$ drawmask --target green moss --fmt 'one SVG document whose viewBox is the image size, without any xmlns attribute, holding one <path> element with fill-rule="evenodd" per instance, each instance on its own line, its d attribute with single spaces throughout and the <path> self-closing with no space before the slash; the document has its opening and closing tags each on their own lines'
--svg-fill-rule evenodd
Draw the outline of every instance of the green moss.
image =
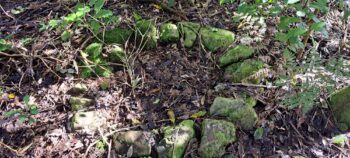
<svg viewBox="0 0 350 158">
<path fill-rule="evenodd" d="M 218 97 L 216 97 L 211 107 L 210 108 L 209 112 L 211 116 L 229 116 L 234 110 L 244 106 L 244 102 L 243 101 L 230 98 Z"/>
<path fill-rule="evenodd" d="M 243 45 L 239 45 L 226 51 L 219 59 L 219 65 L 222 66 L 226 66 L 233 63 L 240 61 L 238 60 L 246 59 L 253 55 L 254 51 L 255 50 L 247 46 Z"/>
<path fill-rule="evenodd" d="M 90 45 L 85 48 L 85 52 L 88 56 L 88 58 L 92 60 L 96 59 L 100 57 L 102 52 L 102 44 L 98 43 L 91 43 Z"/>
<path fill-rule="evenodd" d="M 200 32 L 201 40 L 202 43 L 205 47 L 207 49 L 210 51 L 214 52 L 218 50 L 219 49 L 224 49 L 231 45 L 233 43 L 234 43 L 235 36 L 233 32 L 226 30 L 210 27 L 204 27 L 206 28 L 201 28 Z"/>
<path fill-rule="evenodd" d="M 232 123 L 225 121 L 221 120 L 205 119 L 202 124 L 202 134 L 200 146 L 199 151 L 200 156 L 204 158 L 221 157 L 225 152 L 225 148 L 228 144 L 233 143 L 236 139 L 235 130 L 236 132 L 235 127 Z"/>
<path fill-rule="evenodd" d="M 138 38 L 139 41 L 143 44 L 145 44 L 145 48 L 149 49 L 153 49 L 157 47 L 158 33 L 157 29 L 155 26 L 155 22 L 152 20 L 141 20 L 136 22 L 136 34 Z M 142 40 L 144 41 L 141 41 Z"/>
<path fill-rule="evenodd" d="M 126 56 L 126 54 L 124 50 L 122 50 L 124 49 L 118 46 L 114 46 L 114 47 L 108 55 L 108 58 L 110 62 L 118 63 L 122 63 L 125 62 Z"/>
<path fill-rule="evenodd" d="M 94 75 L 93 70 L 89 69 L 91 68 L 85 67 L 83 68 L 82 68 L 80 73 L 80 77 L 85 79 L 86 78 L 92 77 Z"/>
<path fill-rule="evenodd" d="M 233 121 L 231 122 L 235 122 L 239 124 L 240 124 L 241 127 L 246 130 L 250 130 L 253 129 L 258 119 L 258 117 L 255 111 L 252 107 L 248 106 L 246 106 L 241 108 L 240 108 L 233 112 L 229 115 L 229 120 Z"/>
<path fill-rule="evenodd" d="M 175 42 L 177 42 L 179 40 L 180 36 L 177 26 L 177 25 L 170 23 L 167 23 L 163 24 L 160 28 L 160 41 L 164 43 Z"/>
<path fill-rule="evenodd" d="M 106 31 L 103 37 L 103 34 L 99 35 L 99 38 L 103 40 L 104 40 L 105 43 L 110 44 L 114 43 L 119 44 L 123 44 L 132 36 L 133 32 L 133 31 L 129 29 L 119 28 L 114 28 L 114 29 Z"/>
<path fill-rule="evenodd" d="M 157 148 L 158 157 L 163 158 L 181 158 L 183 155 L 185 151 L 187 145 L 189 141 L 193 138 L 195 133 L 194 128 L 194 122 L 191 120 L 183 120 L 178 126 L 174 127 L 164 127 L 163 129 L 164 133 L 164 137 L 160 142 Z"/>
<path fill-rule="evenodd" d="M 338 126 L 342 128 L 342 130 L 344 129 L 348 129 L 348 128 L 350 125 L 350 86 L 338 91 L 331 95 L 329 99 L 330 107 L 333 113 L 333 114 L 337 121 Z"/>
<path fill-rule="evenodd" d="M 97 66 L 96 66 L 94 70 L 95 70 L 96 74 L 103 77 L 109 77 L 112 73 L 112 68 L 109 66 L 103 66 L 99 65 Z"/>
<path fill-rule="evenodd" d="M 265 67 L 265 65 L 262 61 L 258 60 L 252 60 L 248 59 L 240 63 L 237 63 L 229 65 L 225 70 L 225 74 L 226 73 L 232 76 L 233 83 L 234 82 L 240 82 L 244 79 L 245 79 L 254 74 L 259 70 Z"/>
<path fill-rule="evenodd" d="M 187 48 L 192 48 L 197 38 L 197 36 L 199 32 L 200 26 L 201 28 L 200 24 L 196 23 L 188 22 L 179 22 L 178 25 L 179 28 L 181 33 L 184 40 L 184 46 Z"/>
</svg>

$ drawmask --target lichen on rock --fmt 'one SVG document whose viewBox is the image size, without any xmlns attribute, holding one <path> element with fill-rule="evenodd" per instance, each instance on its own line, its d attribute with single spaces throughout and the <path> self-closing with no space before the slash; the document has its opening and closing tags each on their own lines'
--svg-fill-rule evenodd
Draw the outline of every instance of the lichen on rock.
<svg viewBox="0 0 350 158">
<path fill-rule="evenodd" d="M 157 147 L 157 151 L 158 155 L 159 158 L 181 158 L 183 155 L 185 151 L 187 145 L 189 141 L 193 138 L 195 134 L 194 127 L 194 122 L 191 120 L 183 120 L 178 126 L 172 127 L 165 127 L 163 128 L 164 134 L 164 138 L 162 139 Z"/>
<path fill-rule="evenodd" d="M 235 135 L 236 130 L 234 124 L 223 120 L 205 119 L 202 124 L 202 129 L 201 127 L 202 132 L 201 141 L 199 151 L 200 156 L 204 158 L 206 158 L 221 157 L 225 152 L 225 148 L 228 144 L 233 143 L 236 139 L 236 133 Z"/>
<path fill-rule="evenodd" d="M 205 48 L 212 52 L 214 52 L 218 50 L 219 49 L 225 49 L 234 43 L 235 38 L 235 34 L 232 32 L 227 30 L 211 27 L 204 27 L 200 29 L 200 31 L 201 41 Z"/>
<path fill-rule="evenodd" d="M 160 28 L 160 41 L 164 43 L 176 42 L 179 41 L 180 36 L 179 31 L 177 25 L 170 23 L 164 23 L 166 24 L 162 24 Z"/>
<path fill-rule="evenodd" d="M 97 128 L 102 127 L 106 124 L 106 120 L 102 115 L 95 111 L 90 111 L 86 112 L 76 112 L 72 118 L 72 128 L 75 130 L 80 130 L 88 132 L 94 132 Z"/>
</svg>

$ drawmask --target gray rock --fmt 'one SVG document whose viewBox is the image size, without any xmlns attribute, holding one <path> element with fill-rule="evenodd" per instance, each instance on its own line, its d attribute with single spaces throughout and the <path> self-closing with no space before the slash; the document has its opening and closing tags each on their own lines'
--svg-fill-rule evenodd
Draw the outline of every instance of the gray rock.
<svg viewBox="0 0 350 158">
<path fill-rule="evenodd" d="M 89 106 L 93 103 L 93 100 L 91 99 L 79 97 L 72 97 L 74 96 L 70 97 L 69 102 L 73 111 L 78 111 Z"/>
<path fill-rule="evenodd" d="M 154 137 L 153 133 L 144 131 L 127 131 L 125 132 L 120 132 L 116 133 L 113 137 L 113 143 L 114 141 L 113 147 L 116 151 L 118 155 L 123 155 L 129 157 L 135 157 L 150 156 L 152 147 L 155 143 Z"/>
<path fill-rule="evenodd" d="M 72 118 L 72 126 L 73 130 L 82 130 L 88 132 L 92 132 L 96 130 L 97 128 L 102 127 L 106 124 L 106 119 L 99 113 L 95 111 L 91 111 L 87 112 L 76 112 Z"/>
<path fill-rule="evenodd" d="M 202 134 L 199 152 L 202 158 L 206 158 L 221 157 L 225 152 L 225 148 L 228 144 L 232 143 L 236 140 L 235 127 L 233 123 L 222 120 L 219 120 L 207 119 L 203 121 L 202 126 Z"/>
<path fill-rule="evenodd" d="M 238 123 L 242 128 L 248 130 L 252 129 L 255 125 L 257 121 L 257 115 L 255 111 L 251 105 L 247 105 L 246 103 L 241 100 L 228 98 L 218 97 L 216 97 L 210 109 L 210 115 L 212 116 L 216 116 L 225 117 L 230 121 L 234 123 Z"/>
<path fill-rule="evenodd" d="M 80 93 L 78 94 L 82 93 L 85 93 L 88 89 L 87 85 L 82 83 L 78 83 L 73 86 L 75 87 L 72 87 L 71 91 L 75 93 Z"/>
<path fill-rule="evenodd" d="M 157 147 L 158 157 L 161 158 L 182 158 L 187 146 L 188 142 L 194 137 L 195 133 L 194 128 L 193 130 L 194 122 L 191 120 L 186 120 L 181 122 L 178 126 L 172 127 L 166 127 L 162 130 L 164 130 L 164 138 L 162 139 Z"/>
</svg>

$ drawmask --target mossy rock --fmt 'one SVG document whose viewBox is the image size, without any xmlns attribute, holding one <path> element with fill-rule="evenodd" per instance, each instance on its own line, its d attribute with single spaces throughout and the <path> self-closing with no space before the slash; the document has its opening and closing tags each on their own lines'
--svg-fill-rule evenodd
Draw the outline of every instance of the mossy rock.
<svg viewBox="0 0 350 158">
<path fill-rule="evenodd" d="M 165 127 L 163 128 L 164 134 L 164 138 L 162 139 L 157 147 L 157 151 L 158 155 L 159 158 L 182 158 L 183 155 L 186 149 L 186 147 L 189 141 L 193 138 L 195 134 L 194 127 L 194 122 L 191 120 L 186 120 L 181 122 L 178 126 L 172 127 Z"/>
<path fill-rule="evenodd" d="M 337 122 L 338 127 L 342 130 L 344 131 L 348 130 L 348 129 L 350 125 L 350 86 L 348 86 L 332 94 L 329 98 L 330 107 Z"/>
<path fill-rule="evenodd" d="M 160 28 L 160 41 L 164 43 L 168 43 L 175 42 L 179 41 L 180 36 L 179 31 L 177 27 L 177 25 L 170 23 L 164 23 L 166 24 L 162 24 Z"/>
<path fill-rule="evenodd" d="M 251 47 L 243 45 L 239 45 L 235 47 L 227 50 L 219 59 L 219 65 L 223 67 L 224 66 L 226 66 L 230 64 L 235 63 L 241 60 L 246 59 L 253 55 L 254 51 Z"/>
<path fill-rule="evenodd" d="M 96 130 L 97 128 L 102 127 L 106 124 L 106 118 L 105 118 L 97 112 L 95 111 L 91 111 L 87 112 L 76 112 L 72 118 L 72 126 L 73 130 L 82 130 L 92 132 Z"/>
<path fill-rule="evenodd" d="M 139 42 L 142 46 L 145 45 L 145 48 L 149 49 L 153 49 L 157 47 L 157 43 L 159 36 L 158 38 L 158 33 L 157 29 L 153 20 L 141 20 L 136 22 L 136 34 L 138 38 Z M 144 41 L 141 41 L 142 40 Z"/>
<path fill-rule="evenodd" d="M 201 141 L 199 149 L 199 153 L 202 158 L 209 158 L 220 157 L 225 154 L 225 149 L 228 144 L 233 143 L 236 139 L 236 133 L 235 135 L 236 130 L 234 124 L 223 120 L 205 119 L 202 124 L 202 134 Z"/>
<path fill-rule="evenodd" d="M 93 103 L 93 100 L 92 99 L 77 97 L 72 97 L 74 96 L 70 97 L 69 102 L 73 111 L 78 111 L 89 106 Z"/>
<path fill-rule="evenodd" d="M 81 93 L 85 93 L 88 89 L 87 85 L 82 83 L 78 83 L 74 85 L 71 90 L 72 92 L 80 94 Z"/>
<path fill-rule="evenodd" d="M 116 28 L 109 30 L 104 33 L 104 37 L 103 34 L 99 35 L 99 37 L 102 41 L 103 39 L 105 43 L 110 44 L 123 44 L 132 36 L 133 32 L 132 30 L 123 28 Z"/>
<path fill-rule="evenodd" d="M 110 62 L 118 63 L 122 63 L 125 62 L 126 56 L 126 54 L 123 48 L 120 47 L 115 45 L 111 50 L 112 51 L 108 54 L 108 58 Z"/>
<path fill-rule="evenodd" d="M 181 34 L 184 42 L 184 46 L 187 48 L 192 48 L 197 38 L 197 36 L 201 27 L 201 25 L 197 23 L 187 22 L 180 22 L 177 24 Z"/>
<path fill-rule="evenodd" d="M 245 81 L 243 82 L 250 82 L 255 83 L 259 81 L 252 79 L 251 79 L 247 81 L 246 79 L 252 75 L 253 75 L 261 69 L 265 68 L 266 66 L 263 61 L 257 60 L 247 59 L 249 60 L 242 61 L 244 62 L 236 63 L 232 64 L 225 68 L 225 73 L 231 76 L 232 76 L 232 81 L 235 82 L 242 82 L 244 79 Z"/>
<path fill-rule="evenodd" d="M 201 41 L 205 48 L 212 52 L 214 52 L 218 50 L 219 49 L 225 49 L 234 43 L 235 38 L 235 34 L 232 32 L 227 30 L 215 28 L 213 27 L 205 27 L 200 30 Z"/>
<path fill-rule="evenodd" d="M 250 130 L 254 127 L 256 123 L 258 118 L 256 113 L 252 106 L 246 104 L 243 100 L 237 99 L 218 97 L 216 97 L 210 109 L 210 114 L 211 116 L 215 116 L 224 117 L 231 122 L 239 124 L 242 128 L 246 130 Z"/>
<path fill-rule="evenodd" d="M 153 133 L 145 131 L 127 131 L 125 132 L 119 132 L 113 135 L 113 147 L 116 152 L 120 155 L 126 156 L 129 157 L 139 157 L 148 156 L 150 155 L 152 150 L 152 146 L 155 144 L 154 135 Z"/>
</svg>

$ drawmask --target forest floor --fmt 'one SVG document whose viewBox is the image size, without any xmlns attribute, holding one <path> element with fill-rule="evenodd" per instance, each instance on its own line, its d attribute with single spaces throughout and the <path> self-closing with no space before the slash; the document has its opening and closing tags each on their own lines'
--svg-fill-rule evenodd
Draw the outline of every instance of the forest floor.
<svg viewBox="0 0 350 158">
<path fill-rule="evenodd" d="M 216 64 L 215 56 L 221 55 L 205 52 L 198 46 L 190 50 L 185 48 L 180 44 L 165 45 L 161 44 L 154 50 L 145 50 L 139 53 L 133 64 L 134 75 L 140 79 L 139 84 L 135 87 L 130 86 L 130 75 L 123 67 L 108 78 L 100 78 L 81 79 L 75 74 L 69 74 L 65 71 L 57 71 L 71 69 L 75 70 L 74 62 L 77 58 L 78 51 L 89 42 L 89 33 L 85 30 L 81 30 L 69 43 L 63 43 L 59 40 L 60 36 L 53 30 L 39 31 L 40 27 L 54 17 L 67 14 L 74 5 L 57 1 L 38 0 L 34 1 L 16 0 L 0 0 L 0 38 L 11 36 L 11 40 L 19 44 L 24 38 L 32 38 L 33 42 L 20 48 L 26 49 L 27 54 L 0 54 L 0 92 L 13 96 L 0 99 L 0 157 L 84 157 L 88 151 L 87 157 L 106 157 L 108 150 L 101 150 L 94 146 L 89 148 L 90 144 L 100 139 L 102 134 L 121 129 L 135 129 L 148 130 L 157 129 L 166 125 L 171 125 L 167 111 L 174 111 L 177 121 L 189 119 L 191 115 L 201 110 L 206 110 L 217 96 L 233 97 L 240 92 L 245 92 L 258 100 L 258 104 L 254 107 L 259 117 L 256 127 L 264 127 L 264 133 L 262 139 L 254 139 L 254 130 L 249 131 L 238 129 L 236 142 L 228 146 L 226 151 L 237 157 L 294 157 L 298 156 L 311 157 L 350 157 L 349 141 L 343 147 L 331 144 L 331 138 L 335 135 L 341 133 L 336 126 L 330 110 L 319 105 L 305 115 L 299 108 L 291 109 L 280 104 L 282 97 L 285 93 L 282 88 L 257 85 L 231 84 L 224 76 L 224 72 Z M 217 1 L 196 2 L 194 6 L 185 1 L 177 4 L 177 8 L 184 16 L 160 9 L 157 5 L 150 3 L 141 3 L 136 0 L 129 1 L 109 1 L 105 6 L 115 14 L 122 16 L 122 25 L 132 25 L 133 13 L 138 12 L 144 19 L 156 19 L 158 24 L 167 21 L 189 21 L 226 29 L 236 33 L 238 40 L 245 30 L 240 30 L 232 22 L 232 13 L 237 9 L 237 5 L 231 4 L 224 7 L 219 5 Z M 68 91 L 77 83 L 84 83 L 88 85 L 88 92 L 83 97 L 93 98 L 95 103 L 95 109 L 101 111 L 107 116 L 110 126 L 92 135 L 72 131 L 69 127 L 69 120 L 73 114 L 67 100 L 71 95 Z M 23 107 L 22 98 L 29 94 L 39 108 L 39 113 L 35 116 L 36 122 L 32 124 L 18 122 L 18 117 L 4 118 L 4 112 Z M 257 58 L 268 58 L 266 62 L 277 69 L 280 62 L 280 54 L 271 38 L 264 36 L 263 47 Z M 330 18 L 331 25 L 335 28 L 328 39 L 324 42 L 321 49 L 333 50 L 331 41 L 336 41 L 342 37 L 343 30 L 336 29 L 338 22 Z M 186 157 L 200 157 L 197 152 L 198 146 L 198 141 L 192 141 L 186 150 Z M 12 15 L 11 10 L 19 7 L 25 8 L 23 12 Z M 100 84 L 106 80 L 110 87 L 106 90 L 100 90 Z M 195 118 L 197 132 L 204 118 Z M 272 20 L 267 20 L 268 26 L 277 24 Z M 225 85 L 222 91 L 216 90 L 219 85 Z M 333 11 L 335 19 L 337 14 Z M 271 81 L 276 77 L 272 76 Z"/>
</svg>

